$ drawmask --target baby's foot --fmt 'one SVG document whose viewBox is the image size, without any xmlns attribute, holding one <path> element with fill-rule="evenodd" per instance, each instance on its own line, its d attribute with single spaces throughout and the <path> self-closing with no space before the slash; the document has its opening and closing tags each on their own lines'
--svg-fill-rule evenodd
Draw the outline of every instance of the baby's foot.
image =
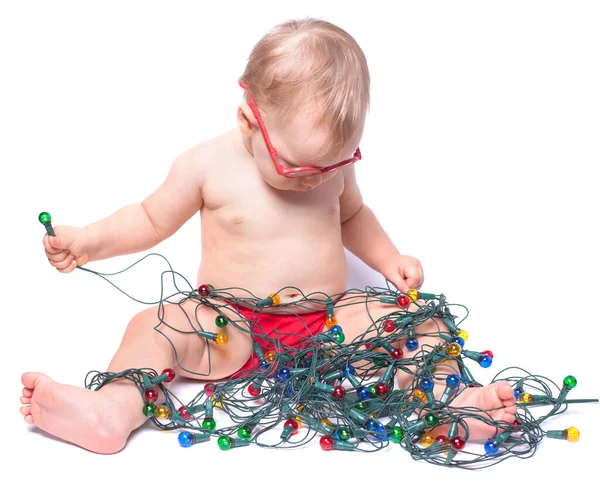
<svg viewBox="0 0 600 481">
<path fill-rule="evenodd" d="M 24 386 L 20 403 L 26 404 L 19 409 L 28 424 L 35 424 L 41 429 L 55 436 L 97 453 L 108 454 L 121 451 L 131 431 L 127 431 L 128 424 L 120 413 L 120 408 L 117 402 L 102 393 L 75 386 L 57 383 L 43 373 L 30 372 L 22 374 L 22 382 Z"/>
<path fill-rule="evenodd" d="M 513 389 L 507 381 L 499 381 L 483 387 L 476 387 L 466 389 L 462 392 L 453 400 L 449 404 L 450 409 L 463 407 L 467 408 L 472 407 L 487 411 L 487 414 L 475 410 L 472 412 L 462 411 L 464 414 L 464 419 L 468 426 L 469 430 L 469 441 L 486 441 L 497 433 L 495 426 L 470 417 L 472 413 L 485 417 L 491 422 L 492 419 L 496 421 L 503 421 L 513 424 L 517 410 Z M 440 434 L 447 435 L 448 426 L 443 426 L 445 427 L 434 430 L 433 435 L 436 436 Z M 459 434 L 464 437 L 465 433 L 463 429 L 459 427 Z"/>
</svg>

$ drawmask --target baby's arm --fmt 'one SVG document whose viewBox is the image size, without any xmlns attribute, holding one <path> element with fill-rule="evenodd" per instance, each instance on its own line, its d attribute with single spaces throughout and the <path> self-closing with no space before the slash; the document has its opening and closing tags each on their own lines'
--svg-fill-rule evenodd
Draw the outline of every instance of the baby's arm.
<svg viewBox="0 0 600 481">
<path fill-rule="evenodd" d="M 345 247 L 369 266 L 394 283 L 400 290 L 405 291 L 410 288 L 420 288 L 423 282 L 423 272 L 420 262 L 412 256 L 401 255 L 378 221 L 374 214 L 363 202 L 362 196 L 356 182 L 355 170 L 353 165 L 343 169 L 344 175 L 344 189 L 340 199 L 340 217 L 342 232 L 342 240 Z"/>
<path fill-rule="evenodd" d="M 201 193 L 202 183 L 201 163 L 198 159 L 196 149 L 184 153 L 175 160 L 166 179 L 158 189 L 140 203 L 128 205 L 106 218 L 84 228 L 89 244 L 89 260 L 99 260 L 149 249 L 172 235 L 201 208 L 203 202 Z"/>
<path fill-rule="evenodd" d="M 381 271 L 381 261 L 392 254 L 398 254 L 398 250 L 386 233 L 369 207 L 364 204 L 362 196 L 356 181 L 355 169 L 352 165 L 343 169 L 344 173 L 344 189 L 340 199 L 340 218 L 342 229 L 342 238 L 344 246 L 369 266 L 377 271 Z"/>
</svg>

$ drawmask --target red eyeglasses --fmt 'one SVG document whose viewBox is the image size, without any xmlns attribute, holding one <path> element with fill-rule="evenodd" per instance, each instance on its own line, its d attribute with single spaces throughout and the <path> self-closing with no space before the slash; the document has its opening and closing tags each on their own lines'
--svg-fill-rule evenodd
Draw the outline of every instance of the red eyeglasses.
<svg viewBox="0 0 600 481">
<path fill-rule="evenodd" d="M 318 174 L 323 174 L 353 163 L 361 159 L 362 157 L 359 147 L 357 148 L 352 158 L 348 159 L 327 167 L 305 166 L 290 168 L 283 167 L 277 157 L 277 151 L 273 146 L 270 140 L 264 124 L 259 113 L 258 109 L 246 83 L 240 80 L 239 85 L 247 92 L 249 99 L 248 104 L 254 115 L 257 121 L 266 145 L 276 170 L 279 175 L 290 178 L 294 178 L 310 176 Z"/>
</svg>

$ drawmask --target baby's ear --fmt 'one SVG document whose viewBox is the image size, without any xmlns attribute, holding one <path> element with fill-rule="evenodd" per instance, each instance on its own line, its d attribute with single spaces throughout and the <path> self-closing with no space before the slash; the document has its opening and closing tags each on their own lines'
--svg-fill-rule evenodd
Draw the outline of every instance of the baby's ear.
<svg viewBox="0 0 600 481">
<path fill-rule="evenodd" d="M 258 124 L 254 115 L 247 103 L 242 103 L 238 108 L 237 115 L 238 125 L 243 135 L 247 136 L 251 136 L 258 127 Z"/>
</svg>

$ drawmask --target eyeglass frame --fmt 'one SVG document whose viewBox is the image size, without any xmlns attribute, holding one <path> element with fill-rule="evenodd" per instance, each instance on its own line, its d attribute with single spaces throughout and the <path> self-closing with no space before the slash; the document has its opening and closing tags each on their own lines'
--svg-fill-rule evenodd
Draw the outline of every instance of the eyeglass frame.
<svg viewBox="0 0 600 481">
<path fill-rule="evenodd" d="M 340 168 L 344 166 L 352 164 L 363 158 L 359 146 L 352 157 L 327 167 L 307 166 L 300 166 L 291 168 L 283 167 L 277 159 L 277 151 L 272 144 L 253 97 L 249 90 L 248 84 L 241 80 L 238 82 L 248 95 L 249 99 L 248 105 L 253 113 L 257 121 L 264 140 L 277 173 L 287 178 L 291 178 L 306 177 L 319 174 L 324 174 Z M 304 175 L 303 172 L 313 172 Z"/>
</svg>

